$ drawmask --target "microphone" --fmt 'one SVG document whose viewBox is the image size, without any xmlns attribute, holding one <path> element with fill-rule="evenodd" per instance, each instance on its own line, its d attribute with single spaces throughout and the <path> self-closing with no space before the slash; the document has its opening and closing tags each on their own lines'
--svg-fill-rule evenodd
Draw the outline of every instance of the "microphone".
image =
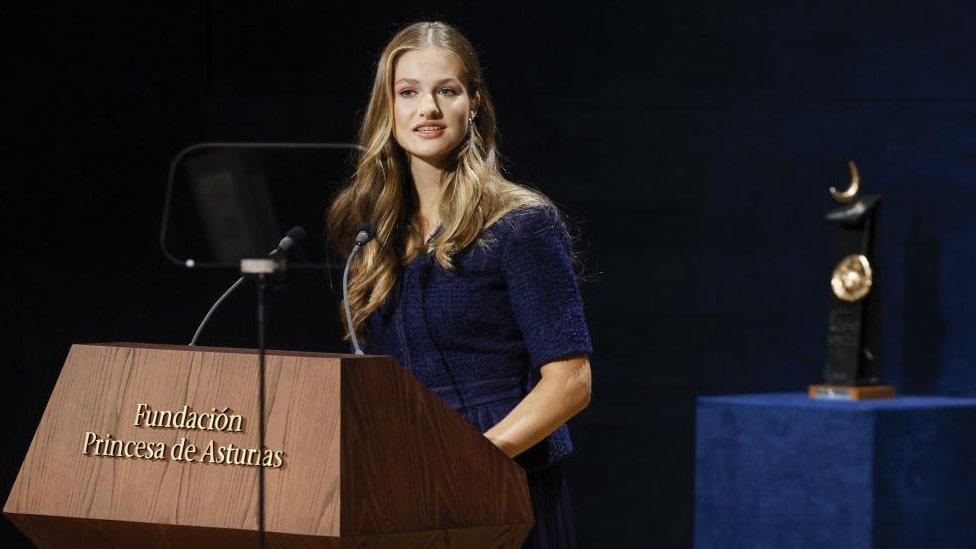
<svg viewBox="0 0 976 549">
<path fill-rule="evenodd" d="M 355 333 L 348 297 L 348 276 L 350 267 L 354 257 L 361 247 L 373 239 L 376 234 L 376 228 L 374 223 L 371 221 L 364 224 L 360 229 L 356 236 L 356 242 L 347 260 L 343 274 L 343 300 L 347 326 L 356 355 L 364 355 Z"/>
<path fill-rule="evenodd" d="M 300 226 L 295 226 L 290 228 L 274 249 L 267 256 L 274 256 L 281 252 L 286 252 L 305 241 L 307 237 L 307 232 Z M 195 345 L 204 327 L 220 304 L 244 281 L 245 277 L 241 276 L 215 301 L 199 325 L 190 342 L 189 347 Z"/>
<path fill-rule="evenodd" d="M 305 241 L 307 237 L 305 229 L 300 226 L 295 226 L 288 230 L 286 234 L 279 242 L 276 248 L 268 254 L 270 255 L 268 256 L 277 254 L 279 252 L 287 252 L 295 246 L 299 245 Z"/>
</svg>

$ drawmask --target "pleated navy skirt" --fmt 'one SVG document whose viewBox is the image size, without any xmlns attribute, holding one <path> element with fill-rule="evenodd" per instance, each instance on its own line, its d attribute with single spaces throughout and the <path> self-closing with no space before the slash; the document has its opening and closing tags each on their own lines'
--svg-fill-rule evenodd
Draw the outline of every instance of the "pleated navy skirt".
<svg viewBox="0 0 976 549">
<path fill-rule="evenodd" d="M 523 545 L 523 549 L 559 549 L 576 547 L 572 510 L 569 491 L 562 472 L 561 465 L 557 462 L 526 476 L 535 517 L 535 524 Z"/>
</svg>

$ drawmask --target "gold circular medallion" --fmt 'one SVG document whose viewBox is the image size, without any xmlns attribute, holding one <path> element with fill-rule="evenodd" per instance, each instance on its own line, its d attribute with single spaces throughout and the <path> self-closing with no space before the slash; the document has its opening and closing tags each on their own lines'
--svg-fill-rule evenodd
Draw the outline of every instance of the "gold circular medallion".
<svg viewBox="0 0 976 549">
<path fill-rule="evenodd" d="M 853 254 L 843 258 L 837 265 L 832 273 L 831 284 L 834 293 L 839 299 L 849 302 L 855 302 L 863 298 L 869 293 L 872 283 L 872 270 L 868 260 L 863 254 Z"/>
</svg>

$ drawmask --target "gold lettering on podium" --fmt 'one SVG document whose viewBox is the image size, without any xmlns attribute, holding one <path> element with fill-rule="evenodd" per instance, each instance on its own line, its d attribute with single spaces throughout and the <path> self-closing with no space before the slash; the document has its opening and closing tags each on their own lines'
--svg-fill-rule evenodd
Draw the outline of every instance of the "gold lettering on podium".
<svg viewBox="0 0 976 549">
<path fill-rule="evenodd" d="M 219 444 L 213 439 L 198 447 L 184 436 L 169 447 L 163 442 L 116 439 L 112 433 L 107 433 L 103 436 L 96 432 L 88 431 L 83 434 L 82 454 L 88 456 L 151 460 L 168 460 L 189 463 L 201 463 L 237 466 L 258 466 L 268 468 L 279 468 L 283 466 L 286 453 L 282 450 L 247 448 L 230 443 Z M 175 412 L 170 410 L 154 410 L 149 404 L 139 403 L 136 408 L 133 426 L 142 428 L 211 431 L 226 433 L 241 433 L 244 429 L 245 419 L 226 406 L 221 409 L 211 408 L 210 412 L 195 412 L 187 404 Z"/>
<path fill-rule="evenodd" d="M 139 426 L 155 428 L 188 429 L 243 432 L 243 416 L 234 413 L 229 407 L 225 407 L 218 412 L 218 408 L 212 408 L 210 413 L 204 412 L 198 413 L 193 411 L 189 406 L 185 405 L 177 412 L 166 410 L 153 410 L 148 404 L 140 403 L 136 405 L 136 413 L 133 426 Z"/>
</svg>

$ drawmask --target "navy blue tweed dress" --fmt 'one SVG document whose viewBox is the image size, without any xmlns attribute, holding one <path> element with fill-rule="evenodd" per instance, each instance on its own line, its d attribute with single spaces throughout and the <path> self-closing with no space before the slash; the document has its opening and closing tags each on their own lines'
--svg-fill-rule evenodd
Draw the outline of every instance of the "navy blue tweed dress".
<svg viewBox="0 0 976 549">
<path fill-rule="evenodd" d="M 568 235 L 556 209 L 539 206 L 510 212 L 482 233 L 481 239 L 454 257 L 454 270 L 445 270 L 429 255 L 422 255 L 399 271 L 396 284 L 385 304 L 368 318 L 364 348 L 367 353 L 392 355 L 418 379 L 483 433 L 504 418 L 540 379 L 540 366 L 556 359 L 593 352 L 572 262 Z M 526 470 L 536 523 L 523 547 L 554 548 L 575 547 L 570 498 L 558 460 L 573 450 L 567 425 L 562 425 L 547 438 L 515 458 Z"/>
</svg>

